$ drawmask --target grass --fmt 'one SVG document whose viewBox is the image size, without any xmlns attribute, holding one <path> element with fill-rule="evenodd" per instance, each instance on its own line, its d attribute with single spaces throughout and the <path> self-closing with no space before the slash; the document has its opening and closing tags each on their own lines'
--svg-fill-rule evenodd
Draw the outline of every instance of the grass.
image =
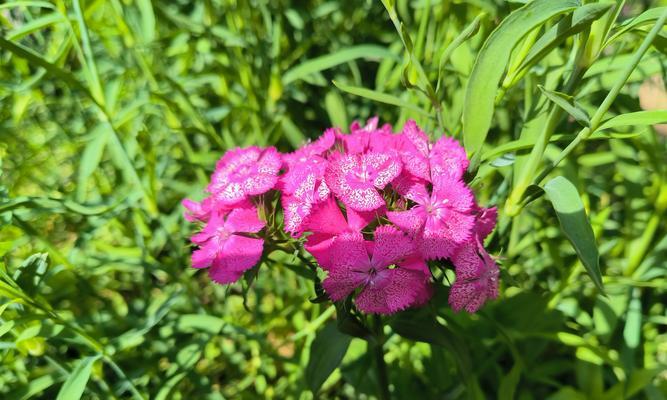
<svg viewBox="0 0 667 400">
<path fill-rule="evenodd" d="M 399 127 L 410 117 L 438 137 L 443 131 L 463 141 L 474 159 L 468 175 L 482 204 L 498 204 L 502 220 L 488 245 L 501 262 L 501 296 L 476 315 L 454 314 L 446 304 L 446 290 L 437 294 L 431 307 L 396 315 L 386 331 L 385 356 L 393 398 L 664 399 L 667 395 L 666 272 L 667 144 L 652 126 L 667 121 L 666 110 L 643 111 L 638 89 L 650 76 L 665 75 L 664 1 L 577 2 L 553 0 L 536 15 L 525 11 L 547 3 L 537 0 L 521 11 L 524 1 L 276 1 L 51 1 L 9 1 L 0 5 L 0 158 L 2 167 L 0 201 L 0 398 L 67 398 L 367 398 L 376 396 L 375 357 L 364 340 L 353 338 L 339 368 L 326 379 L 318 397 L 307 391 L 311 345 L 321 335 L 341 335 L 330 326 L 336 310 L 330 304 L 309 302 L 316 295 L 297 258 L 273 256 L 275 263 L 261 267 L 256 282 L 219 287 L 189 266 L 189 225 L 182 219 L 181 199 L 200 196 L 216 161 L 229 147 L 271 144 L 286 152 L 329 128 L 375 115 Z M 551 193 L 564 180 L 569 183 L 564 203 Z M 598 272 L 605 296 L 594 283 Z"/>
</svg>

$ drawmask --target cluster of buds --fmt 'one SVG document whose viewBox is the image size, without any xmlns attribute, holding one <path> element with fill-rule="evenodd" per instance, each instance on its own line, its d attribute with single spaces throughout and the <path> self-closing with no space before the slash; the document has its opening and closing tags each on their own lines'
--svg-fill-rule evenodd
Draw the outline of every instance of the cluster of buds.
<svg viewBox="0 0 667 400">
<path fill-rule="evenodd" d="M 307 251 L 327 274 L 321 285 L 331 300 L 340 301 L 352 296 L 357 309 L 365 313 L 388 314 L 425 304 L 433 294 L 433 275 L 431 269 L 434 262 L 447 260 L 454 266 L 456 278 L 450 289 L 449 302 L 453 309 L 475 312 L 488 300 L 498 296 L 498 266 L 483 246 L 483 240 L 495 229 L 497 209 L 480 207 L 462 177 L 470 164 L 465 151 L 454 138 L 444 136 L 433 143 L 414 121 L 407 121 L 400 133 L 394 133 L 389 124 L 378 127 L 378 118 L 371 118 L 365 126 L 353 122 L 348 135 L 335 128 L 328 129 L 315 141 L 306 144 L 292 153 L 282 154 L 274 148 L 250 147 L 228 151 L 218 162 L 207 189 L 208 195 L 201 203 L 185 199 L 186 218 L 204 227 L 190 239 L 198 248 L 191 254 L 194 268 L 207 268 L 212 281 L 224 284 L 234 283 L 248 270 L 259 263 L 273 241 L 283 240 L 275 237 L 276 226 Z M 279 207 L 267 208 L 273 202 Z"/>
</svg>

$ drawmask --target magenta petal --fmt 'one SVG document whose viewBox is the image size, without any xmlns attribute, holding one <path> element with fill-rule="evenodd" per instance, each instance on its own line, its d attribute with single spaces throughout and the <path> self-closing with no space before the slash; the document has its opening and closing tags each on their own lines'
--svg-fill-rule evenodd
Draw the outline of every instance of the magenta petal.
<svg viewBox="0 0 667 400">
<path fill-rule="evenodd" d="M 216 201 L 224 205 L 233 205 L 244 200 L 250 195 L 256 195 L 261 194 L 273 188 L 277 181 L 277 176 L 282 164 L 281 156 L 273 146 L 264 150 L 254 146 L 249 148 L 229 150 L 218 162 L 207 189 L 213 196 Z"/>
<path fill-rule="evenodd" d="M 415 248 L 411 239 L 404 233 L 392 226 L 384 225 L 376 228 L 374 233 L 375 237 L 375 242 L 373 250 L 372 264 L 377 267 L 385 267 L 397 263 L 414 254 Z"/>
<path fill-rule="evenodd" d="M 185 219 L 190 222 L 199 221 L 207 221 L 213 208 L 213 201 L 211 197 L 207 197 L 200 202 L 198 202 L 188 199 L 184 199 L 182 202 L 183 207 L 186 208 L 186 212 L 184 214 Z"/>
<path fill-rule="evenodd" d="M 391 186 L 396 192 L 402 196 L 406 196 L 408 193 L 413 192 L 413 186 L 419 185 L 420 186 L 424 186 L 428 183 L 427 180 L 419 178 L 414 175 L 404 168 L 400 175 L 391 182 Z M 406 165 L 404 162 L 404 166 Z"/>
<path fill-rule="evenodd" d="M 237 232 L 254 233 L 260 231 L 265 226 L 265 222 L 259 219 L 257 208 L 253 207 L 251 208 L 237 208 L 230 212 L 225 222 L 225 230 L 229 232 Z"/>
<path fill-rule="evenodd" d="M 433 222 L 429 219 L 423 232 L 421 242 L 419 247 L 424 258 L 429 260 L 433 259 L 449 257 L 458 246 L 470 238 L 474 223 L 474 216 L 453 212 L 449 212 L 443 220 Z"/>
<path fill-rule="evenodd" d="M 303 248 L 310 253 L 314 257 L 321 268 L 325 270 L 328 270 L 332 268 L 332 259 L 331 261 L 332 254 L 331 247 L 336 237 L 326 234 L 315 233 L 308 236 Z"/>
<path fill-rule="evenodd" d="M 364 282 L 366 278 L 366 274 L 353 271 L 349 269 L 335 269 L 330 271 L 326 279 L 322 282 L 322 286 L 333 301 L 339 301 L 345 298 Z"/>
<path fill-rule="evenodd" d="M 401 158 L 404 164 L 405 169 L 414 176 L 424 180 L 430 180 L 430 174 L 428 158 L 430 150 L 428 137 L 417 125 L 414 120 L 408 120 L 403 128 L 402 135 L 405 139 L 405 144 L 401 150 Z"/>
<path fill-rule="evenodd" d="M 215 258 L 217 253 L 221 249 L 218 249 L 216 243 L 210 243 L 207 245 L 205 245 L 199 249 L 195 250 L 192 254 L 192 266 L 195 268 L 205 268 L 210 266 Z"/>
<path fill-rule="evenodd" d="M 403 268 L 406 269 L 423 272 L 426 277 L 430 276 L 430 271 L 428 266 L 424 259 L 421 256 L 413 255 L 400 262 L 398 265 Z"/>
<path fill-rule="evenodd" d="M 497 207 L 492 207 L 490 208 L 480 208 L 477 214 L 476 224 L 475 229 L 480 240 L 485 239 L 494 229 L 496 225 L 497 217 Z"/>
<path fill-rule="evenodd" d="M 436 179 L 442 177 L 447 177 L 453 179 L 459 179 L 462 177 L 469 165 L 469 161 L 464 148 L 454 138 L 442 136 L 434 145 L 430 154 L 430 162 L 431 178 Z"/>
<path fill-rule="evenodd" d="M 196 244 L 201 245 L 213 238 L 219 238 L 224 230 L 224 216 L 213 212 L 208 222 L 200 232 L 195 234 L 191 237 L 191 241 Z"/>
<path fill-rule="evenodd" d="M 238 235 L 232 235 L 225 241 L 223 250 L 218 255 L 216 261 L 219 262 L 219 266 L 234 271 L 244 271 L 253 267 L 261 258 L 263 250 L 263 239 L 251 238 Z"/>
<path fill-rule="evenodd" d="M 387 281 L 379 287 L 374 285 L 366 285 L 359 295 L 355 299 L 355 303 L 360 311 L 367 313 L 384 314 L 391 314 L 409 307 L 418 297 L 418 293 L 423 287 L 423 273 L 400 269 L 384 270 L 382 279 Z"/>
<path fill-rule="evenodd" d="M 307 222 L 305 225 L 305 229 L 318 233 L 326 233 L 332 235 L 340 234 L 348 229 L 348 225 L 344 217 L 342 212 L 333 197 L 329 197 L 324 201 L 314 206 Z"/>
<path fill-rule="evenodd" d="M 391 155 L 383 153 L 366 153 L 362 154 L 354 154 L 340 155 L 330 161 L 325 174 L 325 180 L 330 189 L 348 206 L 358 211 L 369 211 L 379 208 L 384 204 L 384 200 L 377 191 L 385 186 L 400 174 L 401 168 L 400 161 Z"/>
<path fill-rule="evenodd" d="M 356 231 L 360 231 L 369 224 L 375 219 L 382 216 L 386 213 L 386 207 L 383 206 L 379 208 L 371 211 L 356 211 L 351 208 L 346 209 L 347 219 L 347 223 L 352 230 Z"/>
<path fill-rule="evenodd" d="M 323 155 L 334 145 L 337 134 L 339 132 L 337 128 L 328 128 L 317 140 L 305 144 L 294 152 L 283 155 L 283 159 L 291 171 L 296 165 L 303 163 L 307 163 L 315 157 Z"/>
<path fill-rule="evenodd" d="M 296 192 L 312 192 L 316 186 L 316 182 L 322 180 L 328 163 L 325 159 L 319 156 L 310 156 L 306 159 L 292 165 L 281 179 L 283 192 L 289 194 L 295 194 L 300 197 L 304 195 Z"/>
<path fill-rule="evenodd" d="M 284 228 L 286 232 L 289 232 L 295 235 L 299 235 L 303 232 L 305 223 L 312 210 L 312 204 L 294 196 L 284 195 L 282 197 L 282 203 L 284 219 Z"/>
<path fill-rule="evenodd" d="M 482 246 L 478 240 L 474 239 L 464 244 L 457 250 L 452 259 L 456 269 L 456 280 L 450 291 L 450 295 L 449 300 L 450 304 L 455 311 L 459 311 L 463 309 L 471 313 L 475 312 L 483 305 L 486 300 L 496 298 L 498 294 L 498 269 L 497 265 Z"/>
<path fill-rule="evenodd" d="M 360 232 L 347 232 L 337 236 L 331 247 L 333 268 L 337 269 L 341 268 L 367 271 L 370 267 L 370 258 L 366 246 L 366 242 Z"/>
<path fill-rule="evenodd" d="M 398 176 L 400 174 L 402 167 L 401 162 L 396 157 L 388 155 L 387 153 L 379 153 L 369 152 L 361 156 L 362 163 L 366 166 L 366 170 L 369 171 L 369 175 L 373 178 L 373 185 L 379 189 L 382 189 Z"/>
<path fill-rule="evenodd" d="M 429 139 L 427 135 L 421 130 L 414 120 L 410 119 L 405 124 L 402 133 L 413 145 L 416 151 L 416 154 L 426 158 L 429 154 Z"/>
<path fill-rule="evenodd" d="M 239 280 L 243 274 L 243 271 L 235 271 L 222 268 L 211 268 L 208 272 L 210 278 L 215 282 L 221 284 L 230 284 L 235 282 Z"/>
<path fill-rule="evenodd" d="M 404 211 L 393 211 L 387 212 L 388 219 L 395 225 L 405 232 L 413 236 L 417 234 L 424 226 L 426 218 L 423 212 L 418 208 L 414 208 Z"/>
<path fill-rule="evenodd" d="M 478 285 L 474 283 L 455 282 L 450 289 L 449 299 L 449 303 L 453 310 L 458 312 L 459 311 L 464 310 L 470 313 L 473 313 L 479 310 L 486 300 L 486 296 Z"/>
<path fill-rule="evenodd" d="M 468 212 L 474 209 L 474 196 L 469 187 L 459 180 L 447 179 L 438 179 L 433 182 L 433 193 L 432 198 L 442 201 L 446 201 L 448 208 L 461 212 Z"/>
</svg>

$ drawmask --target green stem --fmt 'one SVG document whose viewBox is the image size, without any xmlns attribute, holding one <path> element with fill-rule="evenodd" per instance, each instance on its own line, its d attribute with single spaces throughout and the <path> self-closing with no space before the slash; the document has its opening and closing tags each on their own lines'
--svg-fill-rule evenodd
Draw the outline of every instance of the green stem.
<svg viewBox="0 0 667 400">
<path fill-rule="evenodd" d="M 378 396 L 380 400 L 390 400 L 391 398 L 389 387 L 389 382 L 386 363 L 384 357 L 384 345 L 385 341 L 382 318 L 376 314 L 374 317 L 374 323 L 376 331 L 375 333 L 376 337 L 376 342 L 374 345 L 373 343 L 377 367 L 379 391 Z"/>
</svg>

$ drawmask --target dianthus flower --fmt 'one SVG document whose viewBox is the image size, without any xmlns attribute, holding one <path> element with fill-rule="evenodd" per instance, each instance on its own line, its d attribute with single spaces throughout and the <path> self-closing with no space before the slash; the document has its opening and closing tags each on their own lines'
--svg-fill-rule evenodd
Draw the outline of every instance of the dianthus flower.
<svg viewBox="0 0 667 400">
<path fill-rule="evenodd" d="M 424 185 L 418 184 L 412 186 L 405 197 L 417 204 L 413 207 L 404 211 L 393 211 L 386 213 L 389 220 L 414 237 L 418 243 L 418 247 L 423 257 L 430 260 L 449 257 L 458 246 L 470 238 L 475 221 L 475 217 L 471 212 L 474 202 L 472 193 L 460 180 L 439 179 L 433 185 L 431 194 Z"/>
<path fill-rule="evenodd" d="M 260 260 L 263 249 L 263 239 L 250 237 L 248 234 L 259 232 L 265 225 L 258 217 L 258 212 L 256 208 L 236 208 L 224 216 L 214 212 L 202 231 L 194 235 L 190 240 L 201 248 L 192 253 L 192 264 L 194 268 L 209 268 L 209 275 L 211 279 L 219 283 L 231 283 L 237 281 L 244 272 L 254 266 Z"/>
<path fill-rule="evenodd" d="M 433 144 L 429 141 L 428 137 L 417 125 L 412 119 L 405 123 L 401 136 L 403 142 L 398 150 L 406 170 L 414 176 L 428 182 L 444 177 L 455 179 L 461 179 L 469 163 L 464 149 L 452 138 L 444 136 Z"/>
<path fill-rule="evenodd" d="M 366 241 L 360 233 L 349 233 L 339 236 L 333 244 L 332 251 L 335 255 L 332 267 L 322 285 L 334 301 L 342 300 L 359 288 L 354 301 L 358 309 L 367 313 L 389 314 L 406 308 L 423 299 L 424 292 L 428 292 L 428 268 L 422 259 L 416 255 L 413 243 L 405 234 L 390 226 L 381 226 L 376 228 L 374 241 Z"/>
<path fill-rule="evenodd" d="M 332 260 L 336 255 L 331 248 L 337 237 L 346 233 L 359 233 L 373 220 L 383 215 L 385 209 L 381 208 L 370 212 L 358 212 L 351 209 L 346 210 L 347 220 L 334 198 L 330 197 L 325 201 L 317 205 L 310 217 L 305 225 L 305 229 L 311 232 L 306 241 L 304 247 L 317 261 L 320 266 L 326 270 L 331 268 Z"/>
<path fill-rule="evenodd" d="M 379 127 L 375 116 L 362 125 L 355 121 L 347 135 L 335 128 L 327 129 L 320 138 L 303 146 L 291 153 L 281 154 L 274 148 L 252 147 L 228 151 L 218 162 L 207 191 L 211 194 L 200 202 L 184 199 L 186 220 L 204 225 L 203 230 L 192 237 L 192 242 L 200 247 L 191 255 L 194 268 L 208 268 L 212 279 L 220 283 L 230 283 L 239 279 L 243 273 L 261 261 L 266 239 L 270 250 L 296 251 L 305 250 L 328 275 L 321 285 L 333 301 L 352 299 L 361 312 L 387 314 L 425 304 L 432 295 L 431 273 L 427 260 L 435 265 L 447 259 L 454 265 L 456 278 L 450 290 L 450 303 L 453 309 L 475 312 L 488 300 L 496 297 L 498 292 L 498 266 L 483 246 L 483 240 L 495 228 L 497 209 L 480 207 L 463 178 L 469 163 L 464 149 L 453 138 L 443 137 L 433 143 L 414 121 L 409 120 L 397 135 L 388 124 Z M 260 214 L 266 216 L 269 226 L 264 230 L 265 223 L 258 218 Z"/>
<path fill-rule="evenodd" d="M 488 299 L 495 299 L 498 295 L 498 266 L 484 248 L 482 242 L 493 230 L 496 224 L 497 212 L 496 208 L 481 208 L 475 204 L 476 218 L 476 223 L 473 237 L 458 248 L 452 258 L 456 273 L 456 279 L 450 290 L 449 303 L 455 311 L 465 310 L 471 313 L 477 312 Z"/>
<path fill-rule="evenodd" d="M 282 164 L 281 157 L 275 148 L 271 147 L 264 149 L 253 147 L 228 151 L 218 162 L 207 190 L 212 194 L 215 201 L 223 205 L 232 205 L 247 199 L 249 196 L 262 194 L 272 189 L 278 180 L 278 174 Z"/>
<path fill-rule="evenodd" d="M 370 211 L 381 207 L 386 203 L 378 190 L 384 188 L 395 178 L 400 174 L 402 165 L 399 159 L 387 153 L 366 152 L 361 154 L 338 154 L 332 157 L 325 173 L 325 181 L 334 194 L 347 206 L 358 211 Z"/>
</svg>

